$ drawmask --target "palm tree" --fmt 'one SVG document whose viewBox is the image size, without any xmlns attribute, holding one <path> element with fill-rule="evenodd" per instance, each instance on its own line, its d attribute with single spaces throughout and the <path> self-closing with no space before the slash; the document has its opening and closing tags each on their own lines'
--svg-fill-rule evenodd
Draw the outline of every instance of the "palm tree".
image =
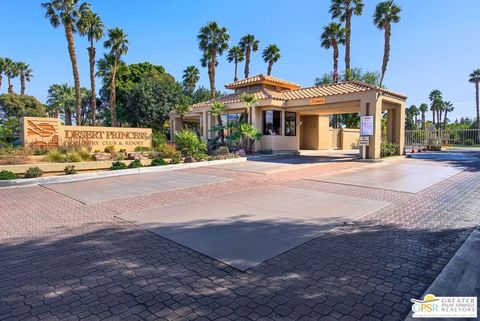
<svg viewBox="0 0 480 321">
<path fill-rule="evenodd" d="M 394 4 L 393 0 L 387 0 L 377 4 L 373 18 L 374 23 L 379 30 L 384 30 L 384 52 L 383 59 L 380 82 L 380 86 L 382 85 L 390 55 L 391 23 L 397 23 L 401 20 L 399 15 L 401 8 L 395 4 Z"/>
<path fill-rule="evenodd" d="M 3 77 L 3 75 L 5 71 L 5 59 L 1 57 L 0 58 L 0 92 L 1 90 L 2 83 Z"/>
<path fill-rule="evenodd" d="M 258 100 L 251 94 L 245 92 L 240 95 L 240 98 L 244 104 L 245 109 L 244 110 L 241 116 L 240 121 L 241 122 L 248 122 L 251 126 L 252 122 L 252 117 L 248 117 L 251 113 L 252 106 L 256 104 Z"/>
<path fill-rule="evenodd" d="M 183 85 L 185 89 L 190 95 L 194 92 L 196 85 L 200 78 L 200 74 L 199 70 L 196 66 L 190 65 L 191 66 L 187 66 L 183 72 Z"/>
<path fill-rule="evenodd" d="M 434 125 L 441 122 L 441 120 L 439 117 L 439 111 L 442 107 L 442 102 L 443 100 L 441 91 L 436 89 L 437 90 L 432 90 L 429 95 L 429 100 L 431 101 L 431 105 L 430 109 L 432 112 L 432 122 Z"/>
<path fill-rule="evenodd" d="M 263 58 L 266 63 L 268 63 L 267 74 L 267 75 L 271 75 L 272 69 L 273 64 L 277 62 L 281 57 L 280 52 L 280 50 L 276 44 L 271 44 L 263 50 L 262 55 Z"/>
<path fill-rule="evenodd" d="M 111 126 L 115 127 L 117 126 L 116 107 L 116 74 L 121 64 L 121 59 L 128 51 L 128 47 L 129 43 L 127 39 L 127 36 L 122 29 L 118 28 L 108 29 L 108 39 L 104 43 L 104 48 L 110 49 L 110 54 L 113 59 L 112 64 L 110 67 L 111 76 L 109 105 L 110 109 L 111 122 Z"/>
<path fill-rule="evenodd" d="M 446 129 L 447 123 L 447 115 L 449 112 L 453 112 L 454 108 L 453 104 L 449 101 L 445 101 L 444 103 L 443 101 L 443 109 L 445 112 L 443 121 L 444 127 L 444 129 Z"/>
<path fill-rule="evenodd" d="M 4 72 L 7 77 L 8 89 L 8 93 L 11 94 L 13 93 L 13 86 L 11 82 L 12 79 L 18 77 L 19 73 L 18 64 L 9 58 L 5 58 L 4 61 Z"/>
<path fill-rule="evenodd" d="M 208 70 L 210 85 L 210 97 L 215 99 L 215 72 L 217 64 L 218 64 L 217 57 L 223 54 L 225 50 L 228 50 L 228 42 L 230 38 L 228 31 L 225 27 L 221 27 L 215 22 L 210 22 L 201 28 L 197 37 L 199 44 L 199 49 L 203 51 L 202 66 L 207 66 Z"/>
<path fill-rule="evenodd" d="M 69 54 L 71 62 L 75 87 L 75 99 L 76 123 L 80 125 L 81 119 L 80 120 L 81 112 L 81 97 L 80 80 L 74 42 L 74 34 L 76 31 L 76 24 L 79 20 L 80 14 L 78 7 L 79 0 L 52 0 L 49 2 L 42 3 L 42 7 L 46 9 L 45 17 L 49 19 L 52 26 L 56 28 L 61 25 L 63 25 L 67 41 Z"/>
<path fill-rule="evenodd" d="M 469 76 L 469 82 L 475 84 L 475 92 L 476 112 L 476 117 L 477 115 L 476 122 L 477 128 L 480 129 L 480 111 L 479 92 L 480 73 L 480 69 L 475 69 Z"/>
<path fill-rule="evenodd" d="M 175 105 L 174 110 L 175 113 L 180 116 L 181 122 L 181 129 L 183 130 L 185 126 L 184 127 L 185 120 L 185 116 L 190 110 L 190 105 L 188 102 L 185 102 Z"/>
<path fill-rule="evenodd" d="M 228 62 L 234 62 L 234 81 L 238 81 L 237 72 L 238 63 L 244 60 L 244 53 L 242 49 L 238 46 L 233 46 L 229 49 L 227 57 Z"/>
<path fill-rule="evenodd" d="M 74 88 L 65 83 L 66 84 L 55 84 L 50 86 L 48 90 L 47 103 L 47 109 L 51 117 L 58 117 L 60 113 L 64 114 L 65 125 L 71 125 L 72 121 L 71 117 L 72 111 L 75 107 L 76 100 Z"/>
<path fill-rule="evenodd" d="M 351 30 L 351 19 L 354 14 L 358 16 L 362 14 L 364 5 L 363 0 L 331 0 L 330 11 L 332 15 L 332 19 L 339 18 L 340 22 L 345 22 L 345 57 L 346 79 L 347 81 L 350 80 L 350 52 Z"/>
<path fill-rule="evenodd" d="M 345 29 L 338 23 L 331 22 L 331 23 L 324 27 L 324 30 L 321 36 L 321 46 L 326 49 L 333 48 L 333 82 L 336 83 L 338 82 L 338 59 L 339 53 L 338 46 L 339 44 L 344 45 L 345 43 Z"/>
<path fill-rule="evenodd" d="M 224 133 L 223 122 L 221 117 L 223 113 L 224 113 L 226 108 L 225 104 L 224 104 L 220 102 L 214 101 L 211 106 L 210 113 L 211 115 L 217 118 L 218 128 L 219 128 L 218 133 L 219 138 L 220 137 L 222 145 L 224 142 Z"/>
<path fill-rule="evenodd" d="M 428 110 L 429 109 L 428 104 L 424 103 L 423 103 L 419 106 L 419 110 L 421 114 L 422 129 L 424 129 L 426 128 L 425 123 L 426 122 L 425 118 L 425 114 Z"/>
<path fill-rule="evenodd" d="M 90 94 L 91 103 L 92 121 L 92 125 L 95 126 L 96 120 L 96 106 L 95 71 L 95 60 L 96 50 L 93 42 L 99 41 L 104 35 L 104 25 L 100 17 L 95 13 L 91 9 L 90 4 L 85 2 L 80 6 L 80 12 L 81 16 L 77 24 L 77 28 L 82 36 L 87 36 L 87 38 L 90 43 L 90 47 L 88 48 L 90 72 L 91 96 Z"/>
<path fill-rule="evenodd" d="M 410 110 L 410 112 L 412 116 L 415 127 L 416 128 L 418 121 L 418 115 L 420 114 L 419 109 L 416 105 L 411 105 Z"/>
<path fill-rule="evenodd" d="M 257 52 L 259 47 L 259 42 L 255 37 L 255 36 L 251 34 L 247 34 L 240 39 L 239 46 L 244 52 L 245 56 L 245 67 L 244 72 L 245 78 L 248 78 L 249 74 L 249 67 L 251 56 L 251 52 Z"/>
<path fill-rule="evenodd" d="M 33 77 L 33 72 L 29 65 L 23 62 L 19 62 L 17 65 L 18 67 L 18 71 L 20 75 L 21 85 L 21 96 L 25 95 L 26 83 L 26 82 L 30 82 Z"/>
</svg>

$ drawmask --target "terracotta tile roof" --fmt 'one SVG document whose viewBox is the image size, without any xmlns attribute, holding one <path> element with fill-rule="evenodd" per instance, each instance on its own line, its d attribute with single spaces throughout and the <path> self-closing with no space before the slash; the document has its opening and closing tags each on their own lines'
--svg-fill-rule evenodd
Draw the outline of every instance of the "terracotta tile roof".
<svg viewBox="0 0 480 321">
<path fill-rule="evenodd" d="M 334 84 L 329 84 L 311 87 L 302 88 L 295 90 L 290 90 L 282 92 L 283 96 L 288 100 L 298 99 L 313 98 L 331 96 L 345 94 L 358 93 L 370 91 L 377 90 L 383 93 L 402 99 L 406 99 L 406 96 L 389 90 L 372 85 L 361 82 L 355 81 L 351 81 Z"/>
<path fill-rule="evenodd" d="M 405 95 L 372 85 L 356 81 L 347 82 L 309 87 L 302 88 L 280 92 L 272 91 L 264 88 L 256 91 L 246 91 L 254 95 L 257 100 L 268 99 L 273 99 L 286 101 L 287 100 L 305 99 L 312 98 L 325 97 L 344 94 L 361 93 L 371 91 L 377 91 L 401 99 L 407 99 Z M 192 111 L 198 111 L 198 109 L 209 108 L 214 100 L 226 104 L 231 104 L 241 102 L 240 93 L 233 93 L 228 95 L 204 102 L 199 103 L 192 105 Z"/>
<path fill-rule="evenodd" d="M 193 110 L 209 107 L 211 106 L 212 102 L 217 101 L 226 104 L 231 104 L 241 102 L 241 93 L 233 93 L 225 96 L 219 97 L 208 101 L 202 102 L 192 105 L 192 111 Z M 266 99 L 270 99 L 285 100 L 281 93 L 276 92 L 265 89 L 254 91 L 247 91 L 247 93 L 251 94 L 258 100 Z"/>
<path fill-rule="evenodd" d="M 230 89 L 240 88 L 257 84 L 267 84 L 284 86 L 290 89 L 297 89 L 301 87 L 301 86 L 295 83 L 281 79 L 276 77 L 275 77 L 262 74 L 244 79 L 238 80 L 234 82 L 225 85 L 225 88 Z"/>
</svg>

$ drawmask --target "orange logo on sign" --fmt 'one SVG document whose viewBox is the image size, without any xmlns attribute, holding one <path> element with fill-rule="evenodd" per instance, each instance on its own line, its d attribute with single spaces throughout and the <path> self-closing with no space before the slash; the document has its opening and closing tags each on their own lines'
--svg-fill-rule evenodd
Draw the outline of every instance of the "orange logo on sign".
<svg viewBox="0 0 480 321">
<path fill-rule="evenodd" d="M 31 142 L 30 146 L 46 148 L 53 147 L 58 147 L 58 120 L 49 121 L 43 120 L 42 121 L 28 120 L 27 123 L 27 136 Z"/>
</svg>

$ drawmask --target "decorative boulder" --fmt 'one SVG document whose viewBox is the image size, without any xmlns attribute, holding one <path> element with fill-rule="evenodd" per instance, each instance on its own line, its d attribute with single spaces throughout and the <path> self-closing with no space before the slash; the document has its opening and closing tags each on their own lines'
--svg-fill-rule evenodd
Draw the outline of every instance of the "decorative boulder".
<svg viewBox="0 0 480 321">
<path fill-rule="evenodd" d="M 191 156 L 187 156 L 186 158 L 185 156 L 184 163 L 192 163 L 196 162 L 196 159 L 195 158 Z"/>
<path fill-rule="evenodd" d="M 93 156 L 94 160 L 99 161 L 107 161 L 112 159 L 112 155 L 110 153 L 98 152 L 99 153 L 94 153 Z"/>
<path fill-rule="evenodd" d="M 246 153 L 244 149 L 241 149 L 237 151 L 234 153 L 240 157 L 246 157 Z"/>
<path fill-rule="evenodd" d="M 129 152 L 128 155 L 127 159 L 130 160 L 137 160 L 148 159 L 148 157 L 142 154 L 144 153 L 140 152 Z"/>
</svg>

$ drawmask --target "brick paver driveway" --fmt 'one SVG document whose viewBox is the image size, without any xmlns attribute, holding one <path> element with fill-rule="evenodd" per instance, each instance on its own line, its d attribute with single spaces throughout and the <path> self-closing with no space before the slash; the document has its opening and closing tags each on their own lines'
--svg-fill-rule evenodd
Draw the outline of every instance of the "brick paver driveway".
<svg viewBox="0 0 480 321">
<path fill-rule="evenodd" d="M 416 194 L 303 179 L 347 168 L 377 166 L 358 162 L 331 163 L 268 175 L 208 168 L 189 169 L 185 172 L 222 176 L 232 180 L 92 204 L 84 204 L 41 186 L 0 189 L 0 320 L 275 320 L 401 320 L 408 314 L 411 297 L 420 297 L 480 220 L 480 168 L 477 162 L 452 163 L 467 166 L 464 171 Z M 116 215 L 142 209 L 267 185 L 277 185 L 383 201 L 391 204 L 356 222 L 331 231 L 243 272 L 168 240 L 115 218 Z M 400 162 L 425 162 L 418 160 L 401 160 Z"/>
</svg>

